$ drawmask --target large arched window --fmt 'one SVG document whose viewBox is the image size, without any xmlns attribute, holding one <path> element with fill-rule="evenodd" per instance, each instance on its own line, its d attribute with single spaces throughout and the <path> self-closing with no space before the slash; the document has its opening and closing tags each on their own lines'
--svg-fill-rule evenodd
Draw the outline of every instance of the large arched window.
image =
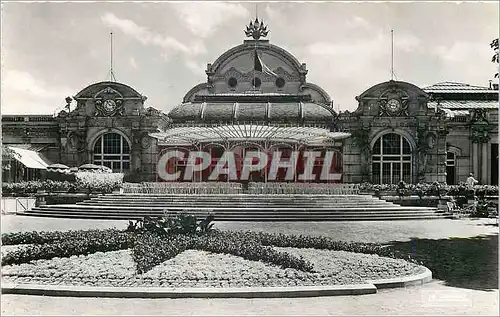
<svg viewBox="0 0 500 317">
<path fill-rule="evenodd" d="M 94 145 L 93 163 L 99 165 L 107 166 L 116 172 L 126 171 L 130 169 L 130 146 L 127 140 L 121 135 L 117 133 L 108 133 L 98 137 Z"/>
<path fill-rule="evenodd" d="M 372 182 L 379 184 L 395 184 L 402 180 L 408 183 L 412 183 L 412 158 L 411 147 L 408 141 L 401 135 L 394 133 L 387 133 L 378 138 L 374 144 L 372 154 Z"/>
</svg>

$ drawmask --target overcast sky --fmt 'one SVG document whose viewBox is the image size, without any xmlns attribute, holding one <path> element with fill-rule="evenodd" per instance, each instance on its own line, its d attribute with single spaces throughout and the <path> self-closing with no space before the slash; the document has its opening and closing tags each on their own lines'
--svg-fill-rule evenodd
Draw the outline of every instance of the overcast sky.
<svg viewBox="0 0 500 317">
<path fill-rule="evenodd" d="M 114 68 L 117 80 L 131 86 L 148 97 L 146 104 L 167 112 L 180 103 L 186 92 L 198 83 L 206 81 L 206 64 L 211 63 L 226 50 L 242 43 L 245 38 L 243 30 L 250 19 L 255 17 L 255 4 L 230 2 L 212 3 L 2 3 L 2 114 L 52 114 L 63 107 L 65 97 L 74 95 L 89 84 L 109 79 L 109 32 L 114 32 Z M 486 86 L 498 67 L 490 61 L 493 54 L 489 44 L 498 34 L 499 26 L 498 1 L 484 3 L 259 3 L 258 14 L 269 25 L 269 41 L 287 50 L 309 69 L 307 80 L 324 88 L 341 110 L 354 110 L 357 105 L 354 98 L 371 86 L 390 79 L 391 50 L 390 29 L 394 28 L 395 44 L 395 71 L 397 80 L 407 81 L 422 87 L 444 81 L 453 81 Z"/>
</svg>

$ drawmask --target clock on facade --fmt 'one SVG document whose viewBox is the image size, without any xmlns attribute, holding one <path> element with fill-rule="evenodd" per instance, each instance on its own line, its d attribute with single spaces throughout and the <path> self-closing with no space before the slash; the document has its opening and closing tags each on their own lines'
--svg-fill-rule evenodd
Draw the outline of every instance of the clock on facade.
<svg viewBox="0 0 500 317">
<path fill-rule="evenodd" d="M 105 110 L 110 112 L 114 110 L 116 106 L 116 104 L 114 100 L 109 99 L 104 102 L 104 108 Z"/>
<path fill-rule="evenodd" d="M 387 103 L 386 105 L 386 109 L 389 111 L 393 113 L 397 112 L 401 109 L 401 105 L 399 101 L 396 99 L 390 99 Z"/>
</svg>

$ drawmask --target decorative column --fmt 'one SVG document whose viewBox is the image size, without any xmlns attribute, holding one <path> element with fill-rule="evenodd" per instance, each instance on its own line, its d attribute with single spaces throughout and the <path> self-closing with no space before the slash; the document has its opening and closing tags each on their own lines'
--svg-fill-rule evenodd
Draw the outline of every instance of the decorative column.
<svg viewBox="0 0 500 317">
<path fill-rule="evenodd" d="M 471 112 L 471 118 L 470 122 L 471 128 L 471 133 L 470 138 L 473 143 L 473 150 L 471 158 L 473 162 L 473 170 L 480 183 L 485 184 L 489 183 L 490 179 L 489 175 L 490 173 L 490 165 L 488 159 L 488 146 L 490 139 L 489 133 L 493 128 L 487 119 L 487 114 L 485 109 L 473 109 Z"/>
<path fill-rule="evenodd" d="M 370 139 L 371 141 L 370 134 L 371 128 L 361 126 L 351 130 L 351 138 L 347 139 L 344 144 L 343 163 L 343 169 L 345 178 L 344 182 L 349 183 L 371 182 L 370 172 L 371 156 Z"/>
<path fill-rule="evenodd" d="M 437 181 L 440 183 L 446 183 L 446 147 L 446 136 L 449 132 L 448 130 L 442 127 L 439 128 L 437 135 L 438 133 L 437 150 L 437 162 L 436 166 L 437 170 Z"/>
<path fill-rule="evenodd" d="M 472 166 L 472 171 L 477 178 L 479 174 L 479 145 L 477 140 L 476 143 L 473 139 L 472 152 L 471 160 Z"/>
<path fill-rule="evenodd" d="M 481 144 L 482 149 L 481 152 L 481 157 L 482 161 L 481 168 L 482 166 L 481 173 L 481 183 L 484 184 L 489 184 L 491 183 L 490 174 L 491 169 L 490 168 L 490 164 L 488 152 L 489 145 L 488 141 L 485 142 Z"/>
</svg>

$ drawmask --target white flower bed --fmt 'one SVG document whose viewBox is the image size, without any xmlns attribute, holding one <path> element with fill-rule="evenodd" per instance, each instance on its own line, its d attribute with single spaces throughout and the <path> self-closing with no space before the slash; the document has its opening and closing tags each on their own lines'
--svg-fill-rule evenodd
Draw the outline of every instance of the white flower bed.
<svg viewBox="0 0 500 317">
<path fill-rule="evenodd" d="M 339 251 L 287 248 L 276 248 L 307 259 L 314 264 L 316 273 L 308 273 L 292 269 L 285 269 L 260 262 L 250 261 L 233 255 L 209 253 L 204 251 L 190 250 L 184 252 L 172 259 L 168 260 L 142 275 L 135 275 L 135 265 L 130 250 L 113 251 L 104 253 L 100 252 L 86 256 L 75 256 L 68 258 L 56 258 L 49 260 L 40 260 L 25 264 L 5 266 L 2 270 L 3 280 L 21 283 L 30 283 L 76 285 L 113 286 L 215 287 L 285 286 L 310 285 L 357 284 L 373 279 L 391 278 L 421 273 L 422 268 L 406 261 L 376 256 Z"/>
</svg>

